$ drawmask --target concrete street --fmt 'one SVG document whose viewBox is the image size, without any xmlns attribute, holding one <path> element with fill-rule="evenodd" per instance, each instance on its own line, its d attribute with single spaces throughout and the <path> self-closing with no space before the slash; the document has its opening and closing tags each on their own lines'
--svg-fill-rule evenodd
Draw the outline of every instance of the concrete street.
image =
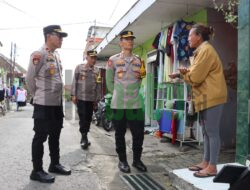
<svg viewBox="0 0 250 190">
<path fill-rule="evenodd" d="M 29 176 L 32 168 L 31 157 L 31 144 L 33 136 L 33 129 L 32 111 L 33 107 L 29 105 L 18 112 L 10 112 L 5 116 L 0 118 L 0 166 L 1 170 L 0 177 L 0 190 L 68 190 L 129 190 L 129 188 L 120 178 L 121 173 L 117 169 L 118 158 L 115 152 L 114 139 L 114 132 L 105 132 L 102 128 L 92 125 L 89 137 L 92 144 L 88 151 L 82 150 L 79 145 L 80 139 L 80 134 L 78 130 L 78 121 L 74 119 L 74 113 L 71 111 L 72 105 L 67 102 L 66 117 L 61 136 L 61 163 L 71 167 L 72 171 L 72 176 L 56 176 L 56 182 L 53 184 L 43 184 L 29 180 Z M 143 160 L 148 167 L 148 174 L 168 190 L 173 190 L 167 173 L 173 169 L 183 168 L 199 161 L 201 157 L 201 150 L 196 148 L 185 147 L 185 152 L 180 152 L 178 146 L 167 143 L 162 143 L 154 137 L 147 135 L 145 137 Z M 226 150 L 221 157 L 221 163 L 233 161 L 234 153 Z M 44 170 L 48 168 L 50 162 L 47 143 L 46 142 L 44 160 Z M 128 132 L 127 137 L 129 163 L 132 164 L 131 140 L 131 136 Z M 131 168 L 133 173 L 137 172 L 135 169 Z"/>
</svg>

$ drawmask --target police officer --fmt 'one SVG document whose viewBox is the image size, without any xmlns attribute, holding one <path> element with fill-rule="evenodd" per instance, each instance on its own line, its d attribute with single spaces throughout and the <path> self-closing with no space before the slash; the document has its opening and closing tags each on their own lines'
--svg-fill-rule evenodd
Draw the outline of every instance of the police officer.
<svg viewBox="0 0 250 190">
<path fill-rule="evenodd" d="M 79 122 L 81 135 L 82 135 L 80 144 L 83 149 L 87 149 L 90 144 L 88 140 L 88 136 L 87 136 L 89 131 L 92 118 L 93 110 L 100 98 L 100 74 L 97 68 L 94 66 L 96 62 L 97 56 L 97 52 L 94 50 L 89 50 L 86 57 L 87 63 L 85 64 L 81 64 L 76 67 L 73 79 L 72 87 L 71 91 L 72 99 L 73 103 L 77 105 L 77 108 L 80 121 Z"/>
<path fill-rule="evenodd" d="M 71 170 L 61 165 L 59 161 L 60 160 L 59 147 L 59 141 L 61 130 L 63 126 L 63 116 L 64 118 L 62 102 L 63 85 L 62 78 L 62 67 L 59 55 L 56 51 L 57 48 L 61 48 L 63 37 L 67 37 L 67 33 L 63 32 L 59 25 L 49 25 L 43 29 L 45 40 L 45 45 L 39 50 L 32 53 L 26 79 L 28 87 L 33 97 L 34 113 L 33 111 L 34 125 L 34 129 L 35 133 L 32 144 L 32 154 L 33 170 L 30 176 L 30 179 L 46 183 L 54 183 L 55 177 L 47 173 L 43 169 L 43 158 L 44 148 L 43 144 L 48 136 L 48 140 L 51 162 L 49 168 L 49 172 L 64 175 L 71 175 Z"/>
<path fill-rule="evenodd" d="M 115 132 L 116 150 L 118 154 L 119 160 L 118 168 L 125 173 L 130 173 L 130 167 L 127 161 L 126 150 L 125 137 L 127 123 L 129 125 L 132 134 L 133 142 L 133 163 L 132 165 L 140 171 L 145 172 L 148 170 L 141 160 L 142 148 L 144 137 L 144 113 L 142 109 L 142 98 L 139 94 L 142 76 L 141 69 L 142 64 L 140 58 L 132 54 L 135 36 L 134 36 L 132 31 L 125 31 L 120 34 L 120 46 L 122 51 L 118 54 L 111 57 L 108 62 L 106 68 L 106 77 L 107 87 L 110 92 L 113 93 L 111 107 L 113 110 L 113 123 L 115 128 Z"/>
</svg>

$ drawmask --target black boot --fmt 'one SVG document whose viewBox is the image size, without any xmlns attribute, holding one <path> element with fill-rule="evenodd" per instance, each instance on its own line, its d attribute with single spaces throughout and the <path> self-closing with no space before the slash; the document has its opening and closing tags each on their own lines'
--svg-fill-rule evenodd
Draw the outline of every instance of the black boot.
<svg viewBox="0 0 250 190">
<path fill-rule="evenodd" d="M 30 179 L 33 180 L 38 181 L 42 183 L 53 183 L 55 181 L 55 177 L 49 174 L 42 170 L 38 171 L 33 170 L 30 176 Z"/>
<path fill-rule="evenodd" d="M 138 161 L 133 161 L 133 162 L 132 166 L 136 168 L 138 170 L 142 172 L 147 172 L 147 168 L 141 160 L 136 160 Z"/>
<path fill-rule="evenodd" d="M 125 173 L 129 173 L 131 172 L 130 170 L 130 166 L 128 165 L 126 153 L 124 154 L 125 153 L 120 153 L 118 154 L 119 160 L 118 167 L 120 171 Z"/>
<path fill-rule="evenodd" d="M 59 164 L 54 165 L 56 164 L 50 164 L 50 166 L 48 170 L 49 172 L 63 175 L 69 175 L 71 174 L 71 170 L 63 166 L 59 163 Z"/>
<path fill-rule="evenodd" d="M 91 143 L 88 141 L 87 133 L 82 133 L 81 143 L 80 141 L 82 149 L 85 149 L 83 150 L 88 149 L 88 145 L 89 147 Z"/>
<path fill-rule="evenodd" d="M 141 160 L 141 152 L 138 152 L 134 151 L 133 161 L 132 166 L 136 168 L 138 170 L 142 172 L 147 172 L 147 168 Z"/>
<path fill-rule="evenodd" d="M 130 167 L 127 162 L 128 161 L 122 161 L 124 162 L 120 161 L 119 160 L 118 168 L 119 168 L 121 172 L 126 173 L 130 173 L 131 171 L 130 172 Z"/>
</svg>

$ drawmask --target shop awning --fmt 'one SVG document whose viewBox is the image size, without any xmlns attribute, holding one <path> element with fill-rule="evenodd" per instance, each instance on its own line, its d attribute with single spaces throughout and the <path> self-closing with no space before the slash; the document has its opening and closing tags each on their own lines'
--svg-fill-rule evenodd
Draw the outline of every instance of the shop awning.
<svg viewBox="0 0 250 190">
<path fill-rule="evenodd" d="M 107 35 L 103 41 L 96 47 L 100 57 L 108 57 L 120 51 L 120 49 L 118 45 L 119 39 L 117 36 L 121 31 L 126 30 L 133 30 L 136 36 L 135 47 L 144 43 L 148 39 L 156 35 L 163 28 L 174 22 L 178 19 L 193 15 L 195 13 L 207 7 L 213 7 L 213 0 L 139 0 L 117 23 L 111 30 Z"/>
</svg>

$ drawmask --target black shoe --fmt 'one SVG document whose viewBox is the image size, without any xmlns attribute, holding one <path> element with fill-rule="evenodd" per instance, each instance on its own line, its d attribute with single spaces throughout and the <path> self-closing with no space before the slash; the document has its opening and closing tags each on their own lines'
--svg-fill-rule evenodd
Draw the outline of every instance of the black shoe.
<svg viewBox="0 0 250 190">
<path fill-rule="evenodd" d="M 65 167 L 60 164 L 56 164 L 58 165 L 50 165 L 48 172 L 49 170 L 49 172 L 63 175 L 70 175 L 71 174 L 71 170 Z"/>
<path fill-rule="evenodd" d="M 130 167 L 127 162 L 122 162 L 120 161 L 118 165 L 118 169 L 119 168 L 121 172 L 126 173 L 130 173 L 131 171 L 130 172 Z"/>
<path fill-rule="evenodd" d="M 147 168 L 142 161 L 134 161 L 132 165 L 134 167 L 138 170 L 142 172 L 147 172 Z"/>
<path fill-rule="evenodd" d="M 88 140 L 87 133 L 83 133 L 82 135 L 81 142 L 80 141 L 82 149 L 86 150 L 87 148 L 88 150 L 88 146 L 92 145 L 91 144 Z"/>
<path fill-rule="evenodd" d="M 53 183 L 55 181 L 55 177 L 49 174 L 42 170 L 41 171 L 37 171 L 37 172 L 33 170 L 30 176 L 30 179 L 33 180 L 38 181 L 42 183 Z"/>
</svg>

